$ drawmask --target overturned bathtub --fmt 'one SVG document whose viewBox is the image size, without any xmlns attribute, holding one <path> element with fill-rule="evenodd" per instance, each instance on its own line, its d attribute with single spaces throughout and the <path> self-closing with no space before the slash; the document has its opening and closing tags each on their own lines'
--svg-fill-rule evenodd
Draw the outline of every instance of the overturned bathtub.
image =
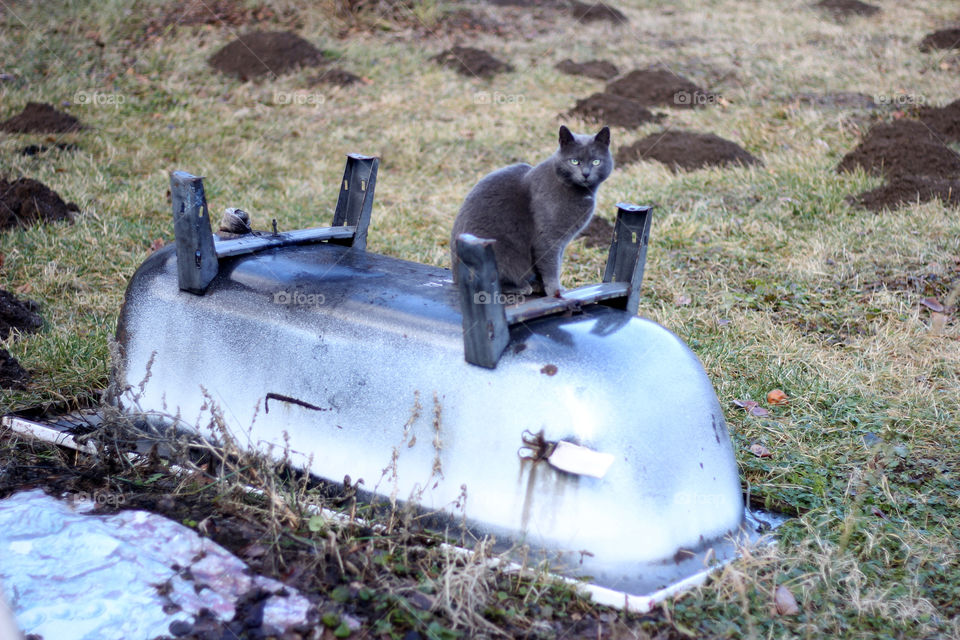
<svg viewBox="0 0 960 640">
<path fill-rule="evenodd" d="M 648 594 L 731 558 L 748 532 L 737 468 L 723 415 L 712 387 L 695 354 L 669 330 L 636 315 L 650 226 L 650 208 L 620 205 L 604 282 L 565 292 L 563 298 L 516 299 L 500 292 L 490 242 L 466 236 L 459 238 L 459 284 L 453 284 L 450 271 L 365 251 L 377 169 L 376 158 L 349 156 L 332 227 L 285 232 L 254 232 L 223 240 L 212 233 L 201 179 L 178 171 L 170 176 L 177 242 L 151 255 L 136 272 L 127 289 L 119 327 L 118 404 L 129 413 L 147 413 L 182 428 L 207 431 L 217 412 L 238 441 L 280 455 L 286 448 L 314 473 L 335 482 L 363 479 L 363 487 L 384 497 L 415 502 L 424 512 L 443 515 L 455 531 L 463 522 L 476 535 L 494 535 L 500 543 L 524 545 L 547 558 L 555 571 L 628 593 Z"/>
</svg>

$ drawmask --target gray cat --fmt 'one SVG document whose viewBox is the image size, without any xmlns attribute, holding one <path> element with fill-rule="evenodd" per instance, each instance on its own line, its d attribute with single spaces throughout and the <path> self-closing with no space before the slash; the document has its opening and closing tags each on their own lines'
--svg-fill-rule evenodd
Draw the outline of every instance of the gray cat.
<svg viewBox="0 0 960 640">
<path fill-rule="evenodd" d="M 561 260 L 566 246 L 588 223 L 595 209 L 595 198 L 599 186 L 612 172 L 614 164 L 609 148 L 610 134 L 608 127 L 603 127 L 596 136 L 571 133 L 567 127 L 561 126 L 559 132 L 559 147 L 555 153 L 534 167 L 524 163 L 507 166 L 485 176 L 468 194 L 454 223 L 451 240 L 451 256 L 456 281 L 456 238 L 464 233 L 495 241 L 494 251 L 503 291 L 527 294 L 535 291 L 559 297 L 563 290 L 560 285 Z"/>
</svg>

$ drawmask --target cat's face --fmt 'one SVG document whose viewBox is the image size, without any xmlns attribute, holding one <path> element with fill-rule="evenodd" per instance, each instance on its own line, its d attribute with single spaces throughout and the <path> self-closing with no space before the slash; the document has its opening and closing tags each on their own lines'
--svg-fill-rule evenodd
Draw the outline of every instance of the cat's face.
<svg viewBox="0 0 960 640">
<path fill-rule="evenodd" d="M 607 178 L 613 170 L 614 162 L 609 148 L 610 138 L 609 128 L 605 127 L 595 136 L 571 133 L 565 126 L 561 126 L 559 135 L 560 147 L 557 153 L 556 170 L 558 177 L 566 183 L 586 188 L 594 188 Z"/>
</svg>

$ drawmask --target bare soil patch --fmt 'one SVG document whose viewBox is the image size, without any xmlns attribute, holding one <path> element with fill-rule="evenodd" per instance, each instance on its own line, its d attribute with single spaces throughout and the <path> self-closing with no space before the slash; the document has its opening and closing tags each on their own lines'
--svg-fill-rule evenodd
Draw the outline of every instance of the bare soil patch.
<svg viewBox="0 0 960 640">
<path fill-rule="evenodd" d="M 924 124 L 916 120 L 902 119 L 873 126 L 857 147 L 843 158 L 837 167 L 837 171 L 851 171 L 859 167 L 874 175 L 884 175 L 888 177 L 919 175 L 943 178 L 960 177 L 960 156 L 940 141 L 935 133 Z"/>
<path fill-rule="evenodd" d="M 919 44 L 920 51 L 929 52 L 935 50 L 960 49 L 960 27 L 952 27 L 929 33 L 923 38 Z"/>
<path fill-rule="evenodd" d="M 871 96 L 857 92 L 837 92 L 833 93 L 800 93 L 789 100 L 820 108 L 853 109 L 874 109 L 878 107 Z"/>
<path fill-rule="evenodd" d="M 951 142 L 960 142 L 960 99 L 959 99 L 943 107 L 925 107 L 921 109 L 918 114 L 919 119 L 925 124 L 939 133 L 943 135 L 945 139 Z"/>
<path fill-rule="evenodd" d="M 20 178 L 11 182 L 0 177 L 0 231 L 18 226 L 27 227 L 35 223 L 65 220 L 73 222 L 72 212 L 79 212 L 79 207 L 73 202 L 65 203 L 57 193 L 39 181 L 29 178 Z"/>
<path fill-rule="evenodd" d="M 72 115 L 59 111 L 47 103 L 29 102 L 20 113 L 0 123 L 0 130 L 10 133 L 65 133 L 78 131 L 83 128 L 79 120 Z"/>
<path fill-rule="evenodd" d="M 624 76 L 608 84 L 606 92 L 633 99 L 645 106 L 667 106 L 679 108 L 690 108 L 701 107 L 713 101 L 713 96 L 689 80 L 666 69 L 640 69 L 631 71 Z"/>
<path fill-rule="evenodd" d="M 347 25 L 340 30 L 339 37 L 346 38 L 355 33 L 381 33 L 385 31 L 422 40 L 424 36 L 490 34 L 506 37 L 513 37 L 522 32 L 519 13 L 503 15 L 491 14 L 482 7 L 469 8 L 459 7 L 444 8 L 432 15 L 423 15 L 419 10 L 425 6 L 414 0 L 346 0 L 340 4 L 338 15 Z M 511 7 L 510 3 L 503 3 L 501 7 Z M 538 19 L 542 16 L 530 16 Z"/>
<path fill-rule="evenodd" d="M 171 31 L 175 31 L 177 27 L 202 25 L 238 27 L 256 24 L 277 18 L 276 11 L 264 5 L 248 6 L 236 0 L 180 0 L 161 6 L 161 14 L 148 20 L 143 27 L 144 39 L 148 40 L 162 36 Z"/>
<path fill-rule="evenodd" d="M 500 60 L 489 53 L 481 49 L 459 46 L 455 46 L 431 58 L 442 65 L 454 70 L 459 74 L 467 76 L 488 78 L 502 72 L 509 72 L 513 70 L 513 66 Z"/>
<path fill-rule="evenodd" d="M 467 9 L 458 9 L 442 16 L 436 25 L 424 30 L 433 33 L 438 31 L 447 34 L 460 34 L 483 33 L 505 36 L 509 35 L 511 30 L 509 26 L 495 19 Z"/>
<path fill-rule="evenodd" d="M 594 215 L 585 229 L 581 231 L 577 238 L 582 240 L 587 247 L 596 248 L 609 248 L 613 237 L 614 225 L 604 218 L 598 215 Z"/>
<path fill-rule="evenodd" d="M 327 63 L 324 53 L 299 36 L 289 31 L 252 31 L 239 37 L 223 47 L 209 58 L 208 63 L 219 72 L 236 77 L 243 81 L 269 76 L 281 75 L 300 67 L 316 67 Z"/>
<path fill-rule="evenodd" d="M 601 80 L 609 80 L 616 77 L 619 73 L 618 68 L 611 62 L 604 60 L 592 60 L 580 63 L 575 62 L 570 59 L 565 59 L 555 65 L 555 68 L 562 72 L 573 75 L 581 75 Z"/>
<path fill-rule="evenodd" d="M 628 164 L 643 160 L 656 160 L 668 166 L 675 172 L 681 169 L 692 170 L 713 166 L 742 165 L 740 166 L 762 165 L 762 161 L 749 153 L 738 144 L 715 135 L 678 131 L 665 131 L 652 134 L 628 146 L 620 148 L 615 156 L 618 164 Z"/>
<path fill-rule="evenodd" d="M 839 18 L 846 18 L 852 16 L 871 16 L 880 12 L 880 8 L 857 0 L 823 0 L 815 5 L 821 9 L 825 10 Z"/>
<path fill-rule="evenodd" d="M 596 93 L 586 98 L 578 101 L 569 114 L 583 117 L 585 119 L 609 125 L 631 128 L 635 128 L 647 123 L 660 121 L 664 115 L 655 114 L 635 100 L 611 93 Z"/>
</svg>

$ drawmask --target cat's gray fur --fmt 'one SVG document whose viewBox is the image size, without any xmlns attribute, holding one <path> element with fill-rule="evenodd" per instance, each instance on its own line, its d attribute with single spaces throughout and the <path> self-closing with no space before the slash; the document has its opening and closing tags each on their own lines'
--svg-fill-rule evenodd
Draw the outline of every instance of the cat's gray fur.
<svg viewBox="0 0 960 640">
<path fill-rule="evenodd" d="M 563 290 L 560 285 L 561 260 L 566 246 L 588 223 L 594 211 L 597 188 L 612 172 L 614 164 L 609 148 L 610 132 L 606 126 L 595 136 L 571 133 L 565 126 L 560 126 L 559 147 L 554 154 L 535 166 L 523 163 L 507 166 L 485 176 L 468 194 L 454 223 L 451 240 L 451 256 L 456 280 L 456 238 L 464 233 L 495 241 L 494 251 L 503 291 L 525 293 L 540 291 L 550 296 L 559 296 Z"/>
</svg>

